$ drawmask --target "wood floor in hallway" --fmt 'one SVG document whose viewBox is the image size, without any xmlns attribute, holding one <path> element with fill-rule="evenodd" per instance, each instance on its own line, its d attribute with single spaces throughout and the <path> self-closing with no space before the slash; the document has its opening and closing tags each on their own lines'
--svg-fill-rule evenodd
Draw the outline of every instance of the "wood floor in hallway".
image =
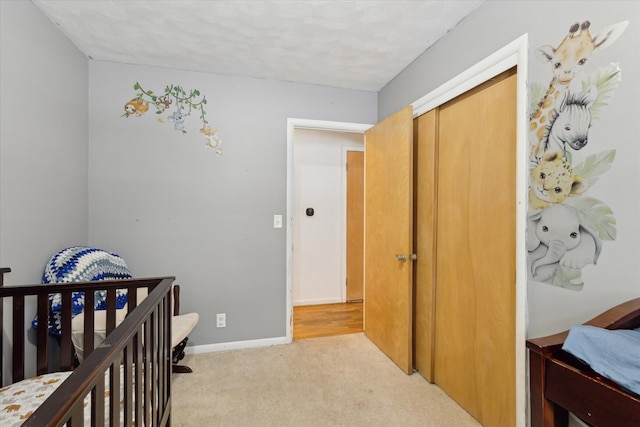
<svg viewBox="0 0 640 427">
<path fill-rule="evenodd" d="M 363 302 L 348 302 L 346 303 L 301 306 L 295 306 L 293 310 L 293 340 L 311 338 L 340 335 L 361 332 L 363 331 Z"/>
</svg>

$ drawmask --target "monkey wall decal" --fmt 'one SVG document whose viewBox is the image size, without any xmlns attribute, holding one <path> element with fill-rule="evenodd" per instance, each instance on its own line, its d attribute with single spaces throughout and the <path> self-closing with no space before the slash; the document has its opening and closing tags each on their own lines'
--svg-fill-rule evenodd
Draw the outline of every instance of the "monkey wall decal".
<svg viewBox="0 0 640 427">
<path fill-rule="evenodd" d="M 208 99 L 196 88 L 187 92 L 182 86 L 171 84 L 165 87 L 162 95 L 157 95 L 153 90 L 145 90 L 137 81 L 133 87 L 137 92 L 134 98 L 124 104 L 124 117 L 141 117 L 154 105 L 159 124 L 165 122 L 163 114 L 173 109 L 165 118 L 174 125 L 173 129 L 187 135 L 187 119 L 191 117 L 193 112 L 197 112 L 202 125 L 200 131 L 205 137 L 205 146 L 213 149 L 218 156 L 222 155 L 221 140 L 217 129 L 208 124 L 205 108 Z"/>
</svg>

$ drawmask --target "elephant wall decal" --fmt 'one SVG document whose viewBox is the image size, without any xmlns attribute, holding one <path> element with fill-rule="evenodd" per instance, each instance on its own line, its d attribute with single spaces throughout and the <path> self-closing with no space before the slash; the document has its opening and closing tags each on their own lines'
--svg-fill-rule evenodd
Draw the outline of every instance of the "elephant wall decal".
<svg viewBox="0 0 640 427">
<path fill-rule="evenodd" d="M 601 55 L 594 53 L 614 44 L 624 32 L 630 21 L 623 21 L 606 27 L 592 35 L 590 22 L 586 20 L 572 24 L 565 38 L 557 45 L 542 45 L 534 51 L 537 58 L 551 66 L 550 80 L 529 83 L 529 178 L 527 248 L 528 280 L 573 290 L 581 290 L 585 284 L 582 278 L 582 267 L 597 262 L 604 242 L 617 239 L 616 220 L 612 209 L 603 201 L 589 194 L 602 175 L 610 168 L 615 157 L 615 149 L 593 152 L 599 145 L 597 134 L 590 135 L 590 124 L 601 119 L 601 112 L 610 102 L 621 81 L 622 72 L 618 63 L 612 62 L 591 70 L 592 58 Z"/>
<path fill-rule="evenodd" d="M 531 279 L 541 282 L 553 284 L 558 268 L 579 269 L 588 264 L 595 264 L 600 254 L 602 243 L 597 234 L 581 224 L 577 210 L 573 207 L 562 204 L 550 206 L 529 216 L 528 221 L 528 230 L 527 249 L 529 253 L 529 263 L 528 274 Z"/>
</svg>

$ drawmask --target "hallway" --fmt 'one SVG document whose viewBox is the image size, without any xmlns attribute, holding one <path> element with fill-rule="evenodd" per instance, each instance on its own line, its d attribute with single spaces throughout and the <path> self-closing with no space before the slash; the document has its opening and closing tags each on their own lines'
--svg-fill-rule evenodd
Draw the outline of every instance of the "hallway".
<svg viewBox="0 0 640 427">
<path fill-rule="evenodd" d="M 319 337 L 331 336 L 355 333 L 363 331 L 363 303 L 361 302 L 352 302 L 332 304 L 297 306 L 293 307 L 293 339 L 296 340 Z"/>
</svg>

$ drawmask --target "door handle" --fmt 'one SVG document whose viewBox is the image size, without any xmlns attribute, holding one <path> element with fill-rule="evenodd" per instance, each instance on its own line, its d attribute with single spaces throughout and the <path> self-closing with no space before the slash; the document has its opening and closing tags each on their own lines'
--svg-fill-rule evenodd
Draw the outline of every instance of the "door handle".
<svg viewBox="0 0 640 427">
<path fill-rule="evenodd" d="M 406 262 L 408 258 L 406 254 L 396 254 L 395 257 L 396 260 L 400 262 Z M 411 257 L 412 260 L 416 260 L 417 259 L 417 255 L 416 254 L 412 254 Z"/>
</svg>

